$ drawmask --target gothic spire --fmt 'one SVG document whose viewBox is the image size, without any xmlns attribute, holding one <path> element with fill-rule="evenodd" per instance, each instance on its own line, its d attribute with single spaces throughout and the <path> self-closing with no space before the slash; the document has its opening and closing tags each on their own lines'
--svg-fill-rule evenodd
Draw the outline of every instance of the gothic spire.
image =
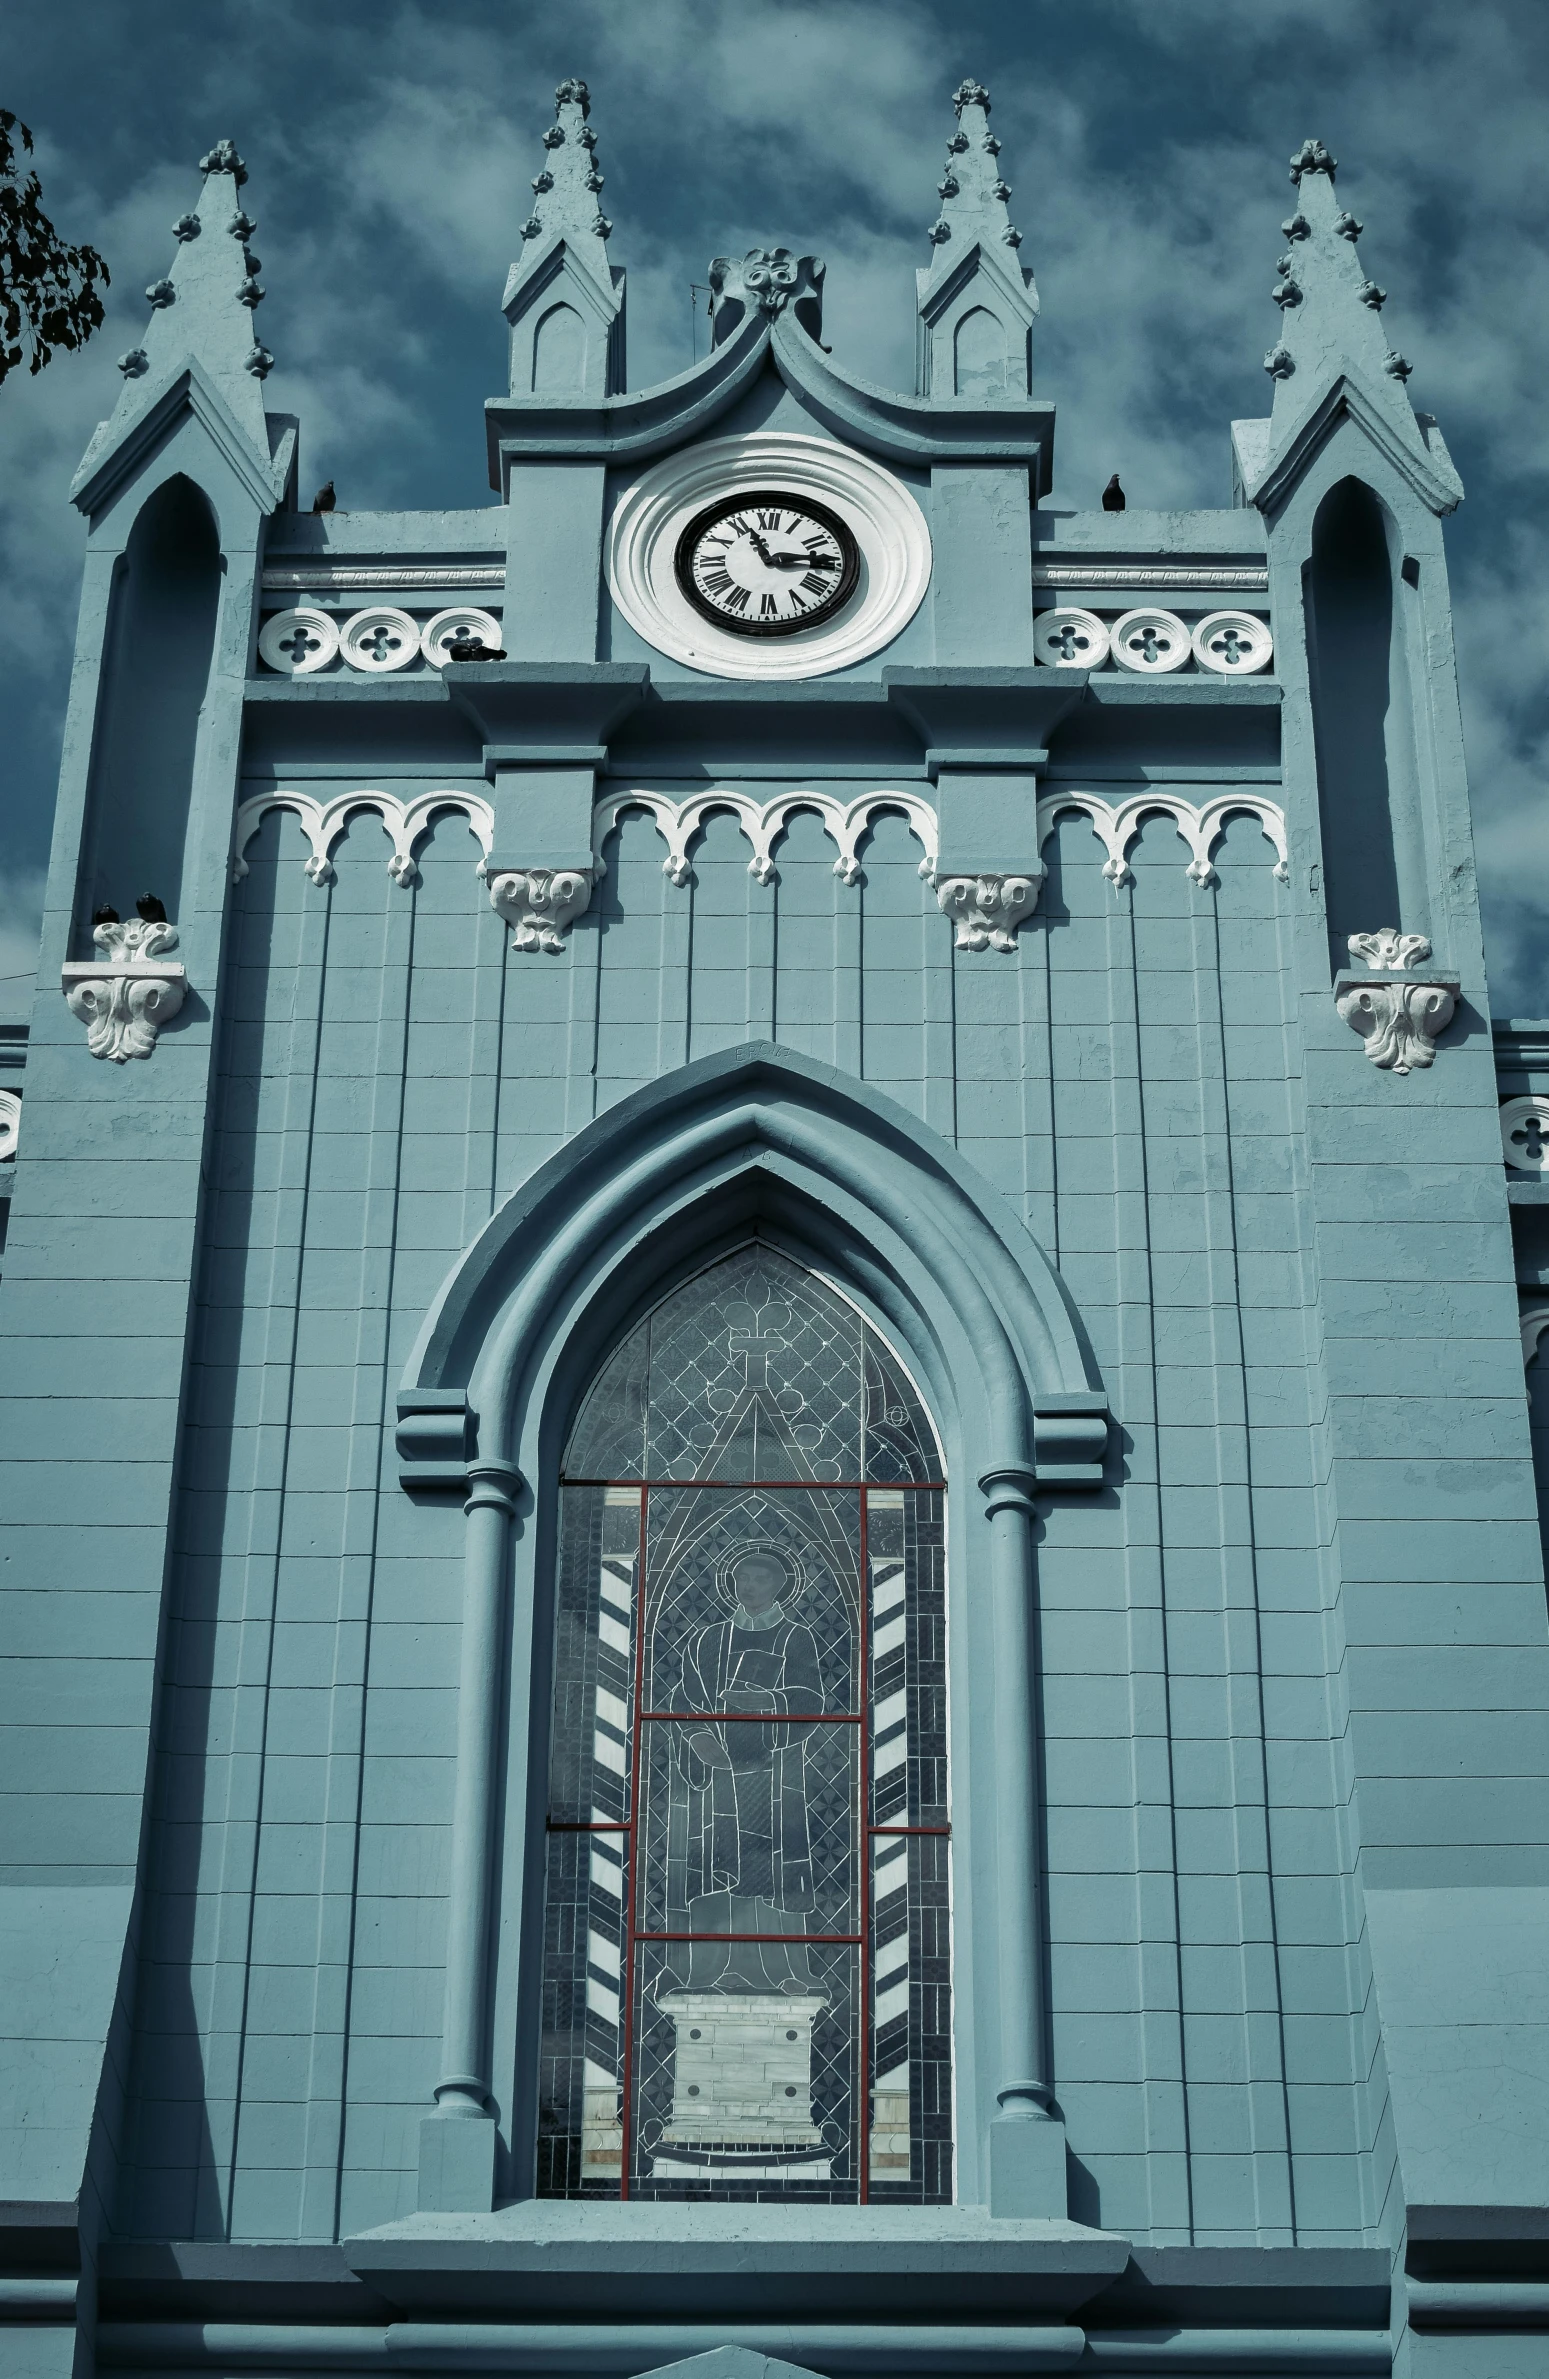
<svg viewBox="0 0 1549 2379">
<path fill-rule="evenodd" d="M 590 95 L 586 81 L 572 77 L 556 86 L 555 122 L 543 135 L 544 158 L 532 182 L 535 204 L 521 231 L 533 263 L 560 236 L 573 242 L 579 259 L 591 265 L 605 287 L 608 279 L 606 240 L 612 227 L 601 206 L 600 195 L 604 181 L 596 153 L 596 136 L 589 123 Z M 512 270 L 514 275 L 523 271 L 529 259 L 525 256 Z"/>
<path fill-rule="evenodd" d="M 612 394 L 622 383 L 623 272 L 610 266 L 606 242 L 612 226 L 601 205 L 603 182 L 586 81 L 570 76 L 555 87 L 555 121 L 544 133 L 540 169 L 533 179 L 533 208 L 521 227 L 523 252 L 510 267 L 502 307 L 512 327 L 511 394 Z M 553 287 L 554 299 L 534 315 L 534 300 Z M 569 295 L 554 286 L 562 278 L 573 282 Z"/>
<path fill-rule="evenodd" d="M 1270 418 L 1233 423 L 1233 438 L 1239 489 L 1249 503 L 1269 503 L 1299 475 L 1337 417 L 1353 418 L 1437 513 L 1450 511 L 1461 500 L 1462 488 L 1433 418 L 1413 411 L 1406 387 L 1411 367 L 1382 324 L 1386 292 L 1368 275 L 1357 252 L 1362 226 L 1335 195 L 1336 161 L 1320 141 L 1308 139 L 1289 162 L 1296 198 L 1282 229 L 1284 241 L 1272 294 L 1282 313 L 1279 337 L 1263 358 L 1275 388 Z"/>
<path fill-rule="evenodd" d="M 1374 392 L 1389 392 L 1409 411 L 1404 385 L 1412 368 L 1384 331 L 1380 315 L 1387 293 L 1366 275 L 1356 248 L 1363 226 L 1339 204 L 1335 191 L 1336 161 L 1321 142 L 1308 139 L 1291 161 L 1291 180 L 1298 193 L 1293 213 L 1281 227 L 1286 241 L 1272 294 L 1281 311 L 1281 336 L 1264 359 L 1275 385 L 1273 418 L 1277 426 L 1301 413 L 1314 381 L 1320 390 L 1332 372 L 1355 370 Z"/>
<path fill-rule="evenodd" d="M 917 378 L 921 394 L 1026 397 L 1030 384 L 1028 329 L 1039 308 L 1033 276 L 1019 261 L 1022 236 L 1009 215 L 1010 187 L 1001 174 L 999 138 L 989 130 L 990 95 L 982 84 L 966 78 L 952 95 L 956 121 L 938 188 L 940 210 L 930 229 L 932 263 L 917 275 L 921 327 Z"/>
<path fill-rule="evenodd" d="M 176 369 L 196 360 L 265 459 L 270 453 L 261 386 L 274 360 L 256 332 L 256 309 L 265 294 L 259 280 L 260 260 L 248 245 L 256 227 L 243 208 L 241 194 L 247 170 L 230 139 L 219 141 L 199 162 L 204 179 L 196 209 L 180 216 L 172 227 L 176 246 L 168 272 L 145 290 L 153 312 L 141 341 L 118 359 L 126 384 L 109 429 L 114 430 L 163 388 Z"/>
<path fill-rule="evenodd" d="M 957 121 L 937 188 L 941 206 L 929 234 L 934 250 L 930 271 L 931 283 L 939 282 L 975 241 L 998 245 L 1007 251 L 1013 265 L 1023 237 L 1011 222 L 1008 205 L 1012 190 L 1002 177 L 999 161 L 1001 142 L 989 129 L 990 95 L 982 84 L 967 78 L 952 95 Z"/>
</svg>

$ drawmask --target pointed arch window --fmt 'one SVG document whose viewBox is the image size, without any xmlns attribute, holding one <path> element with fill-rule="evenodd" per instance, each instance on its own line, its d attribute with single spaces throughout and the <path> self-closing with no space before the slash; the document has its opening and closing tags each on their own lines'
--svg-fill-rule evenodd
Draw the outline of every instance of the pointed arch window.
<svg viewBox="0 0 1549 2379">
<path fill-rule="evenodd" d="M 538 2189 L 549 2196 L 950 2202 L 952 2186 L 943 1466 L 929 1418 L 897 1355 L 839 1292 L 768 1245 L 749 1244 L 672 1292 L 612 1353 L 587 1397 L 566 1453 L 561 1507 L 549 1817 Z"/>
</svg>

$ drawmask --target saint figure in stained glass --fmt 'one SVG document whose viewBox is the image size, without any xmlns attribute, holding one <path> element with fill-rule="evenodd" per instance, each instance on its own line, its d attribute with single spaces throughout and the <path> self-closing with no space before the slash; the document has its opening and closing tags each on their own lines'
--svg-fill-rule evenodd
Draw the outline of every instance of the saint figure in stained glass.
<svg viewBox="0 0 1549 2379">
<path fill-rule="evenodd" d="M 780 1547 L 753 1544 L 722 1564 L 732 1603 L 728 1615 L 693 1631 L 682 1650 L 681 1708 L 704 1721 L 678 1730 L 677 1770 L 668 1825 L 667 1902 L 671 1924 L 698 1936 L 681 1962 L 682 1981 L 691 1989 L 809 1991 L 813 1975 L 800 1939 L 810 1928 L 815 1904 L 808 1808 L 807 1744 L 825 1699 L 813 1631 L 784 1607 L 801 1578 L 792 1555 Z"/>
</svg>

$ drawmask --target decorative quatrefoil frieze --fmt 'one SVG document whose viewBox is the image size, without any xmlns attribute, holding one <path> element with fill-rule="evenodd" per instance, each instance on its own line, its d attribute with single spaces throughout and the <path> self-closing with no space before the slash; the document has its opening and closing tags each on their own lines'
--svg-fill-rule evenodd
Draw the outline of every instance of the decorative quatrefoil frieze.
<svg viewBox="0 0 1549 2379">
<path fill-rule="evenodd" d="M 486 610 L 464 605 L 441 609 L 423 620 L 398 606 L 375 605 L 342 617 L 315 606 L 302 605 L 272 614 L 263 622 L 258 641 L 259 658 L 267 668 L 283 676 L 309 676 L 327 669 L 338 657 L 348 669 L 367 675 L 393 674 L 422 661 L 438 671 L 450 658 L 449 645 L 460 638 L 481 642 L 493 652 L 501 646 L 500 623 Z"/>
<path fill-rule="evenodd" d="M 1076 606 L 1058 606 L 1037 614 L 1034 625 L 1034 652 L 1038 664 L 1055 668 L 1099 670 L 1110 664 L 1117 670 L 1145 676 L 1169 675 L 1185 668 L 1192 658 L 1198 670 L 1214 676 L 1250 676 L 1267 668 L 1274 654 L 1273 636 L 1266 618 L 1243 610 L 1219 610 L 1198 618 L 1192 627 L 1173 611 L 1145 606 L 1114 617 Z"/>
</svg>

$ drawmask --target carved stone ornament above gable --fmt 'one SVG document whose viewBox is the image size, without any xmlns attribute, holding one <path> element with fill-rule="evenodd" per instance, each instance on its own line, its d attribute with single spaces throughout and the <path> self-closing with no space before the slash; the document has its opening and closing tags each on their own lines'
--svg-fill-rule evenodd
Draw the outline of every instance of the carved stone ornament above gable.
<svg viewBox="0 0 1549 2379">
<path fill-rule="evenodd" d="M 1377 1066 L 1402 1074 L 1433 1064 L 1436 1041 L 1455 1014 L 1459 984 L 1458 976 L 1415 972 L 1433 954 L 1429 939 L 1390 927 L 1348 937 L 1348 950 L 1372 971 L 1364 976 L 1341 974 L 1335 980 L 1335 1003 L 1338 1014 L 1366 1040 L 1366 1056 Z"/>
<path fill-rule="evenodd" d="M 71 1012 L 87 1026 L 87 1046 L 92 1056 L 122 1064 L 131 1058 L 148 1058 L 155 1047 L 161 1026 L 178 1013 L 186 995 L 186 973 L 182 964 L 168 961 L 165 954 L 178 946 L 178 934 L 168 922 L 134 919 L 126 923 L 102 923 L 94 928 L 93 939 L 104 954 L 101 960 L 66 964 L 62 971 L 62 989 Z"/>
</svg>

